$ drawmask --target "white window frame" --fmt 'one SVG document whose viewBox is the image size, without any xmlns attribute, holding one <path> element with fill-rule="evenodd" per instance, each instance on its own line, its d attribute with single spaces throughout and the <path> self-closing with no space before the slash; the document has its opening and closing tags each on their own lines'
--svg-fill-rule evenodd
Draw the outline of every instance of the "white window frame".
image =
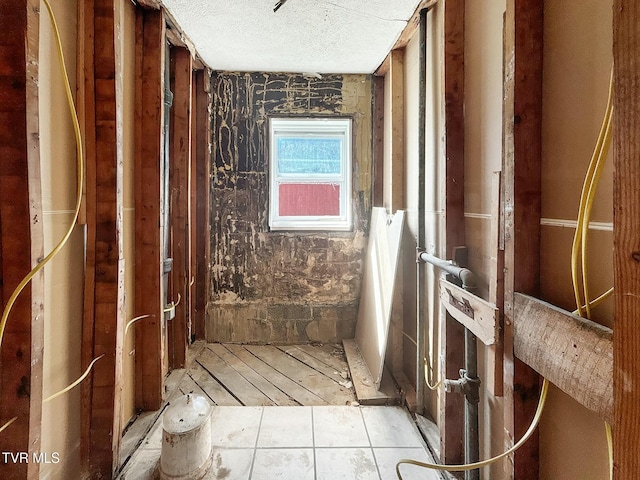
<svg viewBox="0 0 640 480">
<path fill-rule="evenodd" d="M 269 215 L 269 229 L 276 231 L 297 230 L 320 231 L 351 231 L 352 225 L 352 119 L 343 117 L 337 118 L 270 118 L 269 125 L 270 158 L 269 167 L 270 174 Z M 304 137 L 337 138 L 342 139 L 341 170 L 340 174 L 283 174 L 278 171 L 278 141 L 278 137 Z M 335 183 L 340 185 L 340 214 L 336 216 L 280 216 L 278 211 L 279 205 L 279 186 L 285 183 Z"/>
</svg>

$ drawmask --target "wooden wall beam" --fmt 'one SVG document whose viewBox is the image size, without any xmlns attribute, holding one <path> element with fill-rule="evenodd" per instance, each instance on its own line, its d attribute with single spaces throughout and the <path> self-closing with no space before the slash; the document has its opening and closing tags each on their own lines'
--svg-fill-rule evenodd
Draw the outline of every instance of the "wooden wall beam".
<svg viewBox="0 0 640 480">
<path fill-rule="evenodd" d="M 38 117 L 38 75 L 39 25 L 38 2 L 29 0 L 0 1 L 0 16 L 4 25 L 0 31 L 0 156 L 2 164 L 0 170 L 0 308 L 4 309 L 15 288 L 43 255 L 42 205 L 40 167 Z M 43 273 L 38 273 L 18 297 L 7 321 L 0 351 L 0 426 L 17 416 L 17 418 L 0 436 L 0 450 L 4 452 L 28 452 L 29 456 L 40 451 L 42 399 L 42 358 L 44 335 L 42 299 L 44 287 Z M 2 478 L 24 478 L 35 480 L 39 478 L 39 464 L 8 462 L 0 468 Z"/>
<path fill-rule="evenodd" d="M 197 72 L 195 89 L 196 115 L 195 135 L 196 139 L 196 195 L 197 201 L 195 206 L 196 212 L 196 242 L 195 251 L 197 252 L 195 290 L 195 311 L 194 334 L 197 339 L 205 339 L 205 321 L 207 313 L 209 280 L 210 236 L 210 192 L 211 184 L 210 179 L 211 157 L 211 131 L 210 110 L 212 103 L 210 88 L 210 78 L 211 72 L 205 69 Z"/>
<path fill-rule="evenodd" d="M 537 406 L 540 388 L 538 374 L 514 355 L 514 295 L 516 291 L 536 296 L 539 290 L 540 254 L 542 78 L 543 24 L 543 0 L 508 0 L 505 19 L 504 140 L 503 178 L 504 184 L 505 241 L 504 320 L 504 341 L 505 447 L 509 447 L 522 436 L 530 424 Z M 505 462 L 505 479 L 537 479 L 539 474 L 539 451 L 537 431 L 523 447 Z"/>
<path fill-rule="evenodd" d="M 171 235 L 173 266 L 171 274 L 173 301 L 177 301 L 177 294 L 182 299 L 176 308 L 175 318 L 169 324 L 169 334 L 170 369 L 183 368 L 185 364 L 188 341 L 187 337 L 188 299 L 190 254 L 189 249 L 189 177 L 191 156 L 192 61 L 189 51 L 185 48 L 173 47 L 171 51 L 172 90 L 174 94 L 170 125 L 170 189 Z"/>
<path fill-rule="evenodd" d="M 151 315 L 137 323 L 135 328 L 136 344 L 136 407 L 142 410 L 156 410 L 160 408 L 163 400 L 163 359 L 165 352 L 165 332 L 162 290 L 162 247 L 160 226 L 160 202 L 161 182 L 160 161 L 164 154 L 163 116 L 164 112 L 165 25 L 161 11 L 138 9 L 136 20 L 136 104 L 135 108 L 136 132 L 135 187 L 135 315 Z"/>
<path fill-rule="evenodd" d="M 464 28 L 465 8 L 463 0 L 444 0 L 444 91 L 446 136 L 445 143 L 445 173 L 443 198 L 444 224 L 444 242 L 447 258 L 454 258 L 454 248 L 465 244 L 464 193 L 464 142 L 465 138 L 464 123 Z M 464 396 L 457 394 L 446 394 L 441 412 L 441 460 L 446 463 L 461 463 L 464 459 L 463 443 L 464 411 Z M 455 379 L 459 377 L 459 370 L 464 367 L 464 328 L 452 317 L 443 311 L 443 324 L 441 328 L 441 338 L 443 353 L 443 364 L 441 370 L 444 378 Z"/>
<path fill-rule="evenodd" d="M 88 174 L 86 182 L 87 274 L 85 278 L 85 313 L 83 323 L 83 343 L 82 360 L 84 369 L 96 356 L 105 355 L 94 367 L 93 374 L 83 387 L 84 435 L 87 474 L 92 477 L 110 477 L 118 468 L 121 431 L 121 395 L 124 316 L 123 200 L 123 87 L 120 72 L 122 68 L 119 51 L 116 47 L 117 14 L 114 0 L 83 1 L 82 26 L 84 57 L 84 75 L 83 98 L 86 102 L 83 109 L 84 115 L 85 153 Z"/>
<path fill-rule="evenodd" d="M 609 423 L 613 423 L 613 333 L 611 329 L 575 315 L 543 301 L 517 292 L 514 297 L 514 350 L 517 357 L 531 367 L 581 404 L 599 415 Z"/>
<path fill-rule="evenodd" d="M 640 331 L 638 324 L 640 313 L 640 201 L 640 3 L 620 0 L 614 0 L 613 17 L 614 89 L 613 145 L 614 175 L 614 279 L 615 293 L 614 354 L 614 479 L 635 478 L 640 470 L 640 370 Z"/>
</svg>

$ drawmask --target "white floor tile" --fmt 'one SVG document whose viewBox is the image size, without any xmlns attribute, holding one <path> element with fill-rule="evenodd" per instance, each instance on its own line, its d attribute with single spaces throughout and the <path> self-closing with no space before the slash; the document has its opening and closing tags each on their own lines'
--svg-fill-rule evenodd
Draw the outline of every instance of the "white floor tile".
<svg viewBox="0 0 640 480">
<path fill-rule="evenodd" d="M 262 413 L 262 407 L 245 407 L 225 406 L 221 407 L 215 406 L 212 409 L 211 421 L 212 431 L 212 444 L 214 447 L 231 448 L 251 448 L 255 447 L 258 435 Z"/>
<path fill-rule="evenodd" d="M 316 447 L 369 447 L 369 441 L 360 409 L 358 407 L 340 406 L 322 406 L 313 408 L 314 439 Z"/>
<path fill-rule="evenodd" d="M 371 443 L 372 447 L 424 447 L 424 442 L 419 433 L 415 424 L 406 410 L 400 407 L 361 407 L 365 423 Z"/>
<path fill-rule="evenodd" d="M 250 476 L 251 467 L 254 455 L 254 449 L 223 449 L 213 448 L 213 455 L 212 466 L 203 479 L 204 480 L 249 480 Z"/>
<path fill-rule="evenodd" d="M 402 459 L 410 459 L 425 462 L 434 462 L 429 457 L 424 449 L 420 448 L 407 448 L 403 449 L 395 448 L 374 448 L 374 453 L 380 473 L 382 479 L 398 479 L 395 468 L 398 461 Z M 441 478 L 437 471 L 419 467 L 414 465 L 404 464 L 400 466 L 400 471 L 405 480 L 440 480 Z"/>
<path fill-rule="evenodd" d="M 314 480 L 314 458 L 313 449 L 258 449 L 256 451 L 251 479 L 254 480 Z"/>
<path fill-rule="evenodd" d="M 380 480 L 376 466 L 373 454 L 370 448 L 317 448 L 315 452 L 316 454 L 316 480 Z"/>
<path fill-rule="evenodd" d="M 285 407 L 276 406 L 274 407 L 264 407 L 262 421 L 258 438 L 258 447 L 294 447 L 301 448 L 313 446 L 312 423 L 312 414 L 311 407 Z"/>
</svg>

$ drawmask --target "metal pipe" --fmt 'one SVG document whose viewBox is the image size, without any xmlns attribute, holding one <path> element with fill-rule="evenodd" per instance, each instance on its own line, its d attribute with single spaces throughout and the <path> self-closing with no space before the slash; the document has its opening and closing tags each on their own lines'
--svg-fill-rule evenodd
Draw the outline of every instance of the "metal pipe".
<svg viewBox="0 0 640 480">
<path fill-rule="evenodd" d="M 465 395 L 465 436 L 464 440 L 465 458 L 466 464 L 479 462 L 479 430 L 478 423 L 479 387 L 480 381 L 477 374 L 477 346 L 476 337 L 470 330 L 465 328 L 465 368 L 460 371 L 460 378 L 455 380 L 445 380 L 445 392 L 450 393 L 459 393 Z M 474 274 L 468 268 L 460 267 L 450 261 L 441 259 L 425 252 L 418 252 L 418 262 L 429 263 L 454 276 L 462 282 L 462 287 L 466 290 L 474 290 L 477 286 Z M 465 480 L 479 480 L 479 469 L 465 471 Z"/>
<path fill-rule="evenodd" d="M 462 286 L 465 290 L 474 291 L 477 287 L 475 276 L 472 271 L 464 267 L 460 267 L 451 261 L 445 260 L 425 252 L 419 252 L 418 259 L 425 263 L 429 263 L 437 267 L 454 276 L 462 282 Z"/>
<path fill-rule="evenodd" d="M 465 452 L 465 463 L 475 463 L 479 461 L 479 434 L 478 419 L 479 415 L 478 411 L 479 403 L 479 386 L 480 382 L 477 373 L 477 348 L 476 337 L 469 329 L 465 328 L 465 376 L 470 386 L 465 394 L 465 440 L 464 444 Z M 465 480 L 479 480 L 479 469 L 471 470 L 465 472 Z"/>
<path fill-rule="evenodd" d="M 426 170 L 425 166 L 426 160 L 426 71 L 427 19 L 428 9 L 424 9 L 420 11 L 419 34 L 419 66 L 418 135 L 418 226 L 417 245 L 418 251 L 424 248 L 426 233 L 425 220 Z M 416 310 L 416 339 L 417 343 L 416 366 L 416 412 L 422 414 L 424 410 L 424 361 L 426 349 L 425 345 L 424 332 L 425 317 L 424 313 L 425 307 L 424 300 L 425 274 L 423 265 L 417 262 L 416 269 Z"/>
</svg>

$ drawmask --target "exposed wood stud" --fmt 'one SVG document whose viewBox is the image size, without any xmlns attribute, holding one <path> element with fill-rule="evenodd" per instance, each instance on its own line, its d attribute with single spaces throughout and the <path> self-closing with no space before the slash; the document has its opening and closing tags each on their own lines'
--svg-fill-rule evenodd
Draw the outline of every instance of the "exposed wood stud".
<svg viewBox="0 0 640 480">
<path fill-rule="evenodd" d="M 640 3 L 615 0 L 613 10 L 614 97 L 613 138 L 614 184 L 614 281 L 615 293 L 614 356 L 614 476 L 616 480 L 636 477 L 640 469 L 640 367 L 640 330 L 637 325 L 640 314 L 640 285 L 638 281 L 640 268 L 640 165 L 640 81 Z"/>
<path fill-rule="evenodd" d="M 373 206 L 383 206 L 384 161 L 384 116 L 385 106 L 384 102 L 385 92 L 385 77 L 374 77 L 373 82 L 373 119 L 374 123 L 373 130 L 373 155 L 374 159 L 373 166 L 374 171 L 373 176 Z"/>
<path fill-rule="evenodd" d="M 163 382 L 163 358 L 165 354 L 165 334 L 161 278 L 162 274 L 162 254 L 160 228 L 160 160 L 164 154 L 163 118 L 164 108 L 165 22 L 161 12 L 149 10 L 137 10 L 136 27 L 136 97 L 135 118 L 137 143 L 135 165 L 135 249 L 136 253 L 135 276 L 135 315 L 151 315 L 137 323 L 135 328 L 136 344 L 136 407 L 143 410 L 158 410 L 162 404 Z"/>
<path fill-rule="evenodd" d="M 197 200 L 195 207 L 196 213 L 196 250 L 198 254 L 196 262 L 195 299 L 195 314 L 194 331 L 197 339 L 205 339 L 205 319 L 207 312 L 209 276 L 210 228 L 210 192 L 211 184 L 210 180 L 211 126 L 210 116 L 211 98 L 209 85 L 211 73 L 207 70 L 197 71 L 195 88 L 196 116 L 195 134 L 196 140 L 196 183 L 195 187 Z"/>
<path fill-rule="evenodd" d="M 189 269 L 189 253 L 188 249 L 189 239 L 188 223 L 189 191 L 189 170 L 191 158 L 191 95 L 192 65 L 190 53 L 185 48 L 175 47 L 171 49 L 172 63 L 172 89 L 174 96 L 171 110 L 170 133 L 170 193 L 171 230 L 173 267 L 171 273 L 173 301 L 177 301 L 178 294 L 182 300 L 176 308 L 176 314 L 169 326 L 170 369 L 183 368 L 186 360 L 187 342 L 187 324 L 189 280 L 187 276 Z"/>
<path fill-rule="evenodd" d="M 385 85 L 389 90 L 390 105 L 388 111 L 392 113 L 384 121 L 387 141 L 384 158 L 385 166 L 385 173 L 384 178 L 388 180 L 384 185 L 384 205 L 391 214 L 404 207 L 404 166 L 405 147 L 404 116 L 405 112 L 404 103 L 404 50 L 394 50 L 389 54 L 390 62 L 389 70 L 385 78 Z"/>
<path fill-rule="evenodd" d="M 444 242 L 447 258 L 453 258 L 454 248 L 465 244 L 464 195 L 464 116 L 464 29 L 465 8 L 463 0 L 444 0 L 444 92 L 446 133 L 445 146 L 445 173 L 443 198 L 444 224 Z M 444 398 L 444 405 L 441 412 L 441 460 L 446 463 L 461 463 L 464 458 L 463 445 L 464 407 L 464 397 L 460 395 L 448 394 Z M 441 328 L 441 338 L 444 364 L 441 370 L 443 378 L 455 379 L 459 377 L 459 370 L 464 367 L 464 327 L 449 315 L 443 313 L 444 322 Z"/>
<path fill-rule="evenodd" d="M 537 296 L 539 289 L 540 253 L 542 80 L 543 14 L 543 2 L 539 0 L 508 0 L 505 19 L 504 124 L 504 161 L 503 169 L 505 217 L 504 343 L 505 447 L 509 447 L 523 435 L 533 418 L 539 395 L 539 376 L 529 367 L 514 356 L 514 339 L 513 324 L 515 291 Z M 538 431 L 505 463 L 505 479 L 537 479 L 539 474 L 539 456 Z"/>
<path fill-rule="evenodd" d="M 86 162 L 89 167 L 86 185 L 86 213 L 88 258 L 85 285 L 85 315 L 83 323 L 83 365 L 88 365 L 93 358 L 105 354 L 104 358 L 95 365 L 91 379 L 83 388 L 84 425 L 85 443 L 83 450 L 88 456 L 88 476 L 111 476 L 118 466 L 121 429 L 121 405 L 122 359 L 124 323 L 124 288 L 123 229 L 123 111 L 123 88 L 121 77 L 115 73 L 121 69 L 120 51 L 114 46 L 118 19 L 114 0 L 101 0 L 97 2 L 86 2 L 82 11 L 84 60 L 83 96 L 86 103 L 83 110 L 86 145 Z"/>
<path fill-rule="evenodd" d="M 38 113 L 38 65 L 39 15 L 36 1 L 22 0 L 11 2 L 0 2 L 0 18 L 9 19 L 0 31 L 0 52 L 2 68 L 0 75 L 0 149 L 2 153 L 2 166 L 0 170 L 0 306 L 3 310 L 15 288 L 43 255 L 42 204 L 40 169 Z M 28 452 L 29 456 L 40 451 L 42 400 L 42 358 L 44 335 L 42 298 L 44 285 L 43 273 L 38 273 L 22 292 L 15 302 L 7 322 L 0 353 L 0 426 L 14 417 L 18 418 L 0 435 L 0 449 L 4 452 Z M 35 463 L 2 463 L 2 478 L 24 478 L 35 480 L 39 478 L 39 465 Z"/>
<path fill-rule="evenodd" d="M 502 189 L 501 172 L 494 172 L 492 188 L 491 219 L 491 244 L 490 248 L 491 260 L 489 287 L 489 301 L 495 305 L 498 310 L 498 326 L 499 336 L 496 344 L 488 347 L 488 360 L 484 382 L 488 391 L 495 396 L 503 396 L 504 388 L 503 368 L 504 364 L 504 348 L 502 334 L 503 330 L 504 288 L 504 242 L 502 226 L 503 221 L 502 202 Z"/>
</svg>

